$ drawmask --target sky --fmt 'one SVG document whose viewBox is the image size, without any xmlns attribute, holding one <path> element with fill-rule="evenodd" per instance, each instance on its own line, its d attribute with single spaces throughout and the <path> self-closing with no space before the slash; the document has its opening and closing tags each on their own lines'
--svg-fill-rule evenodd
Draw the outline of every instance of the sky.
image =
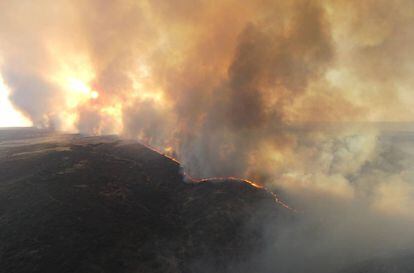
<svg viewBox="0 0 414 273">
<path fill-rule="evenodd" d="M 51 126 L 62 130 L 95 134 L 114 133 L 156 141 L 156 136 L 172 130 L 184 131 L 174 125 L 182 123 L 195 128 L 207 120 L 220 119 L 217 123 L 225 127 L 266 127 L 270 124 L 288 124 L 294 122 L 335 121 L 413 121 L 413 95 L 414 2 L 409 0 L 328 1 L 312 0 L 277 1 L 263 0 L 244 3 L 235 0 L 215 1 L 196 0 L 156 1 L 96 1 L 40 0 L 35 3 L 30 1 L 0 1 L 0 74 L 9 88 L 11 103 L 37 126 L 44 127 Z M 23 123 L 3 107 L 9 114 L 5 123 L 18 125 Z"/>
</svg>

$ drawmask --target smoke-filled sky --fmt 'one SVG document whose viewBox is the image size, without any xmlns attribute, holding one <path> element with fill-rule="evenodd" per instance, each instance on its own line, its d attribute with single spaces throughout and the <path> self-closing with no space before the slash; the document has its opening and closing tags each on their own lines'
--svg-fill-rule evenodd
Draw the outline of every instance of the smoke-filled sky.
<svg viewBox="0 0 414 273">
<path fill-rule="evenodd" d="M 390 239 L 375 247 L 406 247 L 412 233 L 404 228 L 414 221 L 414 191 L 410 148 L 411 142 L 396 145 L 374 126 L 367 126 L 366 122 L 414 122 L 414 2 L 410 0 L 336 0 L 328 1 L 308 0 L 206 1 L 200 0 L 148 1 L 64 0 L 14 1 L 0 0 L 0 71 L 4 84 L 0 91 L 0 113 L 12 119 L 12 110 L 3 97 L 10 90 L 9 102 L 36 126 L 90 134 L 116 134 L 141 141 L 176 155 L 190 174 L 200 177 L 223 175 L 250 178 L 268 186 L 283 189 L 298 207 L 316 206 L 312 216 L 323 213 L 340 233 L 325 232 L 333 237 L 338 236 L 345 241 L 352 237 L 369 238 L 371 242 L 386 237 Z M 368 227 L 374 223 L 382 227 L 378 233 L 370 233 Z M 16 125 L 29 123 L 15 114 Z M 322 248 L 321 255 L 329 253 L 330 248 Z M 398 231 L 401 239 L 391 236 Z M 399 224 L 390 228 L 395 220 Z"/>
<path fill-rule="evenodd" d="M 247 129 L 269 127 L 268 123 L 277 124 L 307 121 L 412 121 L 414 97 L 411 90 L 413 85 L 414 4 L 411 0 L 340 1 L 272 1 L 268 0 L 252 1 L 190 1 L 186 0 L 168 1 L 64 1 L 22 1 L 0 1 L 0 40 L 1 74 L 12 93 L 10 98 L 14 105 L 37 125 L 95 133 L 120 133 L 152 139 L 168 131 L 196 130 L 208 123 L 232 129 Z"/>
<path fill-rule="evenodd" d="M 203 1 L 199 0 L 155 1 L 64 1 L 23 1 L 0 1 L 0 71 L 6 85 L 11 91 L 10 102 L 37 126 L 52 127 L 62 130 L 96 134 L 114 133 L 141 140 L 158 147 L 176 150 L 183 157 L 191 157 L 185 153 L 201 149 L 200 153 L 214 153 L 208 158 L 228 158 L 238 146 L 279 146 L 286 141 L 286 137 L 280 135 L 280 128 L 296 123 L 330 121 L 412 121 L 414 97 L 411 90 L 413 85 L 414 4 L 411 0 L 387 1 L 308 1 L 304 0 L 286 1 Z"/>
</svg>

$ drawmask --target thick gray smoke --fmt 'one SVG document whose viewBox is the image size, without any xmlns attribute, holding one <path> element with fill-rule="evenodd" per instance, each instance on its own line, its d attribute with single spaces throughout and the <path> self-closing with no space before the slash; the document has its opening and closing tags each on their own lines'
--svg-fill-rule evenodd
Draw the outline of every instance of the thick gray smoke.
<svg viewBox="0 0 414 273">
<path fill-rule="evenodd" d="M 363 130 L 357 135 L 354 128 L 351 135 L 326 139 L 318 150 L 326 150 L 313 159 L 320 162 L 312 166 L 313 171 L 301 174 L 290 172 L 288 182 L 284 182 L 285 192 L 290 204 L 300 210 L 298 223 L 285 225 L 278 223 L 270 223 L 265 229 L 269 237 L 267 249 L 255 257 L 256 266 L 262 272 L 273 272 L 276 267 L 282 272 L 338 272 L 352 265 L 376 259 L 383 259 L 414 254 L 414 238 L 412 228 L 414 221 L 412 209 L 414 204 L 413 169 L 414 132 L 406 128 L 407 124 L 401 124 L 390 130 L 388 125 L 379 126 L 387 129 L 375 133 L 376 139 L 364 140 L 368 133 Z M 371 151 L 361 152 L 367 145 L 366 141 L 372 142 Z M 292 168 L 297 172 L 300 168 Z M 325 167 L 329 170 L 322 171 Z"/>
</svg>

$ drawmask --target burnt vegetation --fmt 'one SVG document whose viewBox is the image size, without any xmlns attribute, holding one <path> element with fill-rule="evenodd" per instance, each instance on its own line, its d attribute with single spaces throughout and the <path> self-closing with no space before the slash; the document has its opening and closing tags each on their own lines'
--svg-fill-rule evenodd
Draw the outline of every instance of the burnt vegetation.
<svg viewBox="0 0 414 273">
<path fill-rule="evenodd" d="M 197 183 L 185 177 L 178 163 L 135 142 L 122 141 L 115 137 L 85 137 L 78 135 L 63 135 L 45 131 L 19 130 L 0 130 L 0 241 L 0 272 L 191 272 L 223 272 L 236 270 L 257 252 L 264 243 L 261 228 L 262 221 L 291 217 L 292 212 L 275 202 L 273 196 L 264 190 L 239 180 L 205 180 Z"/>
</svg>

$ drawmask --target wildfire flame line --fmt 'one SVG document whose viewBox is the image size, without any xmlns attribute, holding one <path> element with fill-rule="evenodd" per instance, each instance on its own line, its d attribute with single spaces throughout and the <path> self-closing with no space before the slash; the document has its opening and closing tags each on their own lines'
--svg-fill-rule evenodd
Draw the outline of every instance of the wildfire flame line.
<svg viewBox="0 0 414 273">
<path fill-rule="evenodd" d="M 242 182 L 247 184 L 255 188 L 263 190 L 272 195 L 273 198 L 276 203 L 289 210 L 295 212 L 299 211 L 291 207 L 280 199 L 275 193 L 262 185 L 250 180 L 231 176 L 225 177 L 214 177 L 199 179 L 200 178 L 195 178 L 191 176 L 185 172 L 183 172 L 184 177 L 193 183 L 201 183 L 211 181 L 229 181 Z M 181 162 L 177 159 L 161 151 L 160 150 L 145 143 L 140 143 L 140 144 L 153 151 L 171 160 L 181 166 L 182 166 Z"/>
</svg>

